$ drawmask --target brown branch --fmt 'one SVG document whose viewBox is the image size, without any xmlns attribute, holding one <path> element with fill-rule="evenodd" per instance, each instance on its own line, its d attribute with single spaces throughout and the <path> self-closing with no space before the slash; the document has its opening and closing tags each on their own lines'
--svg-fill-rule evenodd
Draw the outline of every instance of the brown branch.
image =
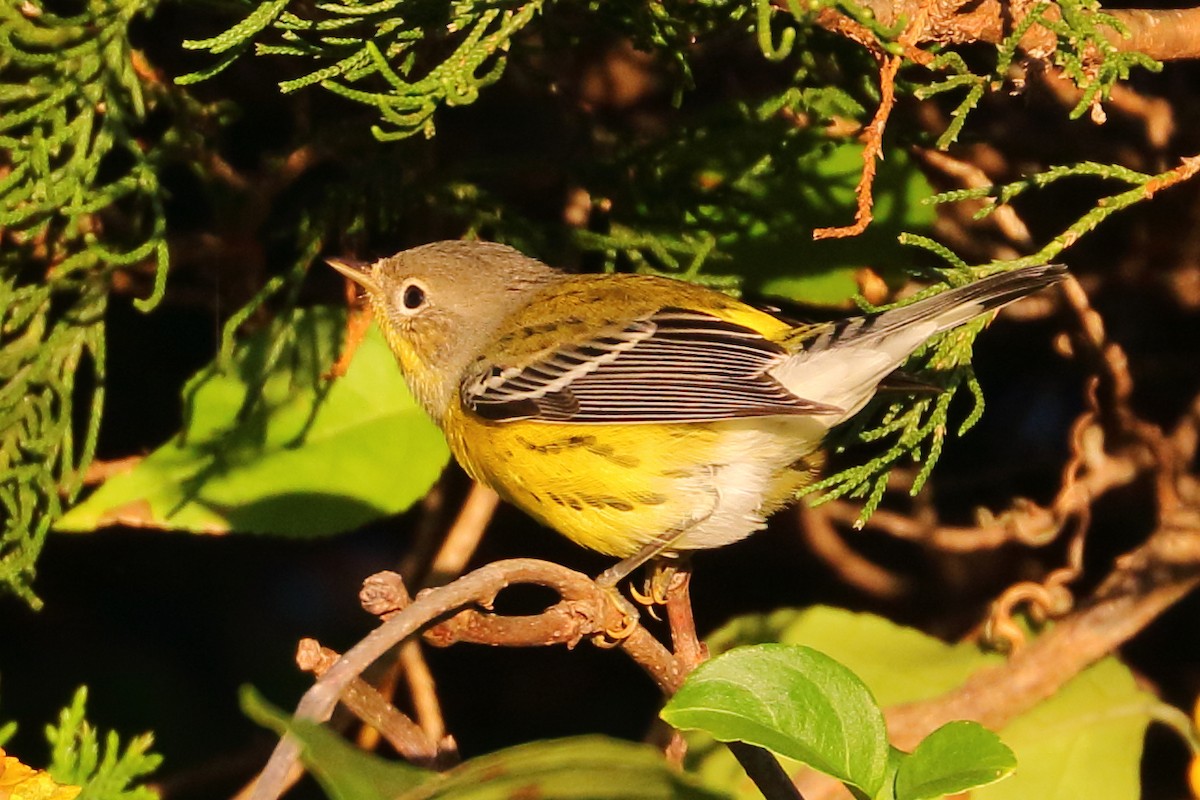
<svg viewBox="0 0 1200 800">
<path fill-rule="evenodd" d="M 397 664 L 407 684 L 415 715 L 422 731 L 433 741 L 438 742 L 440 749 L 450 749 L 456 753 L 452 737 L 448 736 L 437 690 L 436 682 L 425 658 L 419 642 L 410 639 L 401 644 Z"/>
<path fill-rule="evenodd" d="M 904 51 L 904 55 L 878 54 L 877 46 L 870 48 L 880 61 L 880 102 L 872 119 L 861 135 L 864 147 L 862 154 L 863 168 L 855 191 L 856 197 L 855 222 L 851 225 L 814 229 L 812 236 L 814 240 L 851 237 L 861 234 L 873 219 L 873 185 L 877 168 L 877 161 L 882 158 L 884 133 L 895 104 L 895 82 L 898 71 L 906 58 L 922 64 L 929 63 L 933 57 L 914 46 L 921 38 L 932 16 L 937 14 L 940 8 L 934 0 L 918 0 L 907 26 L 897 41 Z M 854 28 L 855 23 L 848 28 L 854 41 L 859 41 L 860 31 Z"/>
<path fill-rule="evenodd" d="M 146 457 L 142 455 L 134 455 L 110 460 L 93 459 L 88 466 L 81 481 L 85 485 L 92 485 L 99 484 L 113 477 L 130 472 Z"/>
<path fill-rule="evenodd" d="M 332 665 L 303 697 L 294 716 L 320 722 L 328 719 L 341 696 L 365 668 L 401 642 L 435 620 L 466 606 L 490 607 L 498 593 L 514 583 L 529 583 L 554 589 L 564 601 L 548 609 L 558 627 L 548 628 L 539 623 L 519 622 L 509 627 L 519 636 L 534 627 L 556 642 L 577 642 L 586 636 L 602 636 L 608 631 L 628 626 L 627 612 L 617 605 L 611 592 L 595 584 L 588 576 L 547 562 L 530 559 L 513 559 L 489 564 L 443 586 L 421 592 L 413 601 L 394 613 Z M 681 680 L 675 659 L 656 641 L 635 623 L 631 635 L 620 645 L 663 686 L 676 687 Z M 299 756 L 299 745 L 289 736 L 284 736 L 256 781 L 252 800 L 273 800 L 279 796 Z M 384 579 L 363 590 L 372 608 L 385 608 L 403 605 L 392 580 Z M 649 647 L 648 638 L 657 648 Z"/>
<path fill-rule="evenodd" d="M 993 186 L 996 182 L 975 164 L 955 158 L 947 153 L 932 149 L 918 147 L 913 150 L 922 161 L 947 175 L 958 179 L 962 186 L 969 188 L 983 188 Z M 1032 248 L 1033 238 L 1028 228 L 1011 205 L 1002 204 L 993 209 L 986 219 L 994 225 L 1013 243 L 1026 250 Z M 980 206 L 986 201 L 975 201 Z"/>
<path fill-rule="evenodd" d="M 1111 43 L 1120 50 L 1141 52 L 1157 60 L 1187 59 L 1200 57 L 1200 7 L 1184 9 L 1105 9 L 1128 29 L 1127 38 L 1114 31 L 1107 34 Z"/>
<path fill-rule="evenodd" d="M 685 673 L 689 673 L 709 658 L 707 646 L 701 641 L 696 629 L 690 595 L 690 584 L 692 574 L 689 563 L 683 562 L 675 568 L 666 591 L 666 612 L 672 639 L 672 648 L 676 658 Z"/>
<path fill-rule="evenodd" d="M 840 503 L 839 510 L 853 511 L 849 519 L 843 518 L 843 522 L 853 526 L 859 514 L 858 509 L 851 509 L 850 504 L 833 501 L 813 509 L 802 502 L 798 507 L 801 530 L 808 545 L 814 554 L 835 570 L 841 580 L 865 593 L 878 598 L 894 600 L 904 596 L 912 590 L 908 580 L 870 561 L 853 550 L 838 533 L 833 523 L 834 515 L 832 505 Z M 892 516 L 908 521 L 914 521 L 893 512 L 887 512 Z"/>
<path fill-rule="evenodd" d="M 864 526 L 864 530 L 879 532 L 948 552 L 963 553 L 993 549 L 1015 542 L 1029 546 L 1043 546 L 1056 538 L 1063 520 L 1084 510 L 1099 497 L 1115 489 L 1127 486 L 1156 466 L 1153 455 L 1142 446 L 1130 446 L 1111 454 L 1103 451 L 1101 438 L 1085 435 L 1080 445 L 1085 449 L 1086 472 L 1076 477 L 1070 485 L 1064 485 L 1049 506 L 1044 507 L 1027 500 L 1018 499 L 1010 509 L 994 516 L 989 514 L 977 526 L 957 526 L 940 524 L 936 518 L 914 517 L 884 509 L 877 510 Z M 861 512 L 852 503 L 834 500 L 813 510 L 840 524 L 853 525 Z"/>
<path fill-rule="evenodd" d="M 682 655 L 673 655 L 636 622 L 631 626 L 610 591 L 580 573 L 549 563 L 526 558 L 492 563 L 445 586 L 426 590 L 411 600 L 399 574 L 382 572 L 367 579 L 360 596 L 366 609 L 385 618 L 383 624 L 338 660 L 312 643 L 302 648 L 302 666 L 323 675 L 297 706 L 296 717 L 321 721 L 328 719 L 338 699 L 389 738 L 402 753 L 414 759 L 436 760 L 440 749 L 413 722 L 390 706 L 374 689 L 357 677 L 370 663 L 426 625 L 458 609 L 462 610 L 427 630 L 425 638 L 441 646 L 466 641 L 502 646 L 574 645 L 587 636 L 602 637 L 619 627 L 630 632 L 617 644 L 654 678 L 666 694 L 673 693 L 689 670 L 707 655 L 696 634 L 691 615 L 687 572 L 676 573 L 668 589 L 668 615 Z M 515 583 L 527 583 L 555 589 L 563 600 L 535 616 L 501 616 L 467 606 L 490 608 L 498 592 Z M 770 800 L 804 800 L 771 754 L 751 746 L 737 746 L 733 751 Z M 252 799 L 276 798 L 295 771 L 298 746 L 285 735 L 256 782 Z"/>
<path fill-rule="evenodd" d="M 468 608 L 428 630 L 424 636 L 426 641 L 439 648 L 462 642 L 500 646 L 538 646 L 558 644 L 574 647 L 585 637 L 601 633 L 584 599 L 566 599 L 539 614 L 524 616 L 500 616 Z M 681 685 L 685 672 L 672 654 L 642 626 L 638 625 L 630 634 L 619 641 L 618 646 L 646 671 L 664 693 L 671 694 Z"/>
<path fill-rule="evenodd" d="M 676 661 L 682 672 L 689 673 L 709 657 L 707 648 L 700 639 L 696 630 L 690 595 L 691 566 L 685 562 L 672 567 L 666 591 L 666 609 Z M 748 776 L 767 800 L 805 800 L 798 788 L 775 756 L 763 748 L 743 742 L 734 741 L 726 744 Z M 685 745 L 677 730 L 673 735 L 671 749 L 681 759 Z"/>
<path fill-rule="evenodd" d="M 339 698 L 357 717 L 376 730 L 408 761 L 426 768 L 436 768 L 440 765 L 438 741 L 428 736 L 420 727 L 390 703 L 369 684 L 360 678 L 353 678 Z M 321 677 L 340 657 L 335 651 L 323 647 L 314 639 L 302 639 L 298 647 L 296 659 L 301 669 Z"/>
<path fill-rule="evenodd" d="M 1200 57 L 1200 8 L 1183 9 L 1104 9 L 1128 30 L 1127 38 L 1115 30 L 1105 29 L 1111 45 L 1122 51 L 1143 53 L 1158 60 L 1167 60 Z M 976 4 L 940 0 L 914 44 L 940 43 L 953 44 L 976 42 L 999 44 L 1007 37 L 1020 14 L 1014 13 L 1013 4 L 999 0 L 982 0 Z M 920 14 L 926 0 L 863 0 L 862 5 L 885 26 L 894 26 L 899 20 Z M 1033 25 L 1020 42 L 1020 47 L 1035 57 L 1046 57 L 1056 48 L 1056 35 L 1040 25 Z M 830 30 L 841 33 L 844 23 L 835 19 L 837 12 L 827 11 L 817 16 L 817 23 Z M 1054 19 L 1059 15 L 1057 6 L 1052 6 L 1047 18 Z"/>
<path fill-rule="evenodd" d="M 942 723 L 957 719 L 972 719 L 996 730 L 1052 695 L 1085 668 L 1111 653 L 1200 584 L 1200 509 L 1192 507 L 1164 519 L 1145 544 L 1119 559 L 1116 567 L 1082 607 L 1053 626 L 1026 647 L 1016 652 L 1005 665 L 976 672 L 961 686 L 943 696 L 890 709 L 887 718 L 892 742 L 900 748 L 910 748 Z"/>
<path fill-rule="evenodd" d="M 472 487 L 431 566 L 428 574 L 422 582 L 426 585 L 438 585 L 460 575 L 475 552 L 486 529 L 499 505 L 499 497 L 493 490 L 476 482 Z"/>
<path fill-rule="evenodd" d="M 880 103 L 871 121 L 866 127 L 861 137 L 864 146 L 862 153 L 863 168 L 855 190 L 856 198 L 855 222 L 847 226 L 816 228 L 811 235 L 814 240 L 830 238 L 844 238 L 861 234 L 873 219 L 873 184 L 879 159 L 883 150 L 883 135 L 895 101 L 895 77 L 903 61 L 902 56 L 891 56 L 883 64 L 880 71 Z"/>
</svg>

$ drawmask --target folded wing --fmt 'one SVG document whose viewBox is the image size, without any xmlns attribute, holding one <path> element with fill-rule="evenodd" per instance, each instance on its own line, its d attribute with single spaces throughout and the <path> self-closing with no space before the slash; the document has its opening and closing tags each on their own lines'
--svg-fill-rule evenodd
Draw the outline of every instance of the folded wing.
<svg viewBox="0 0 1200 800">
<path fill-rule="evenodd" d="M 749 328 L 703 313 L 667 307 L 650 316 L 587 341 L 569 344 L 532 362 L 519 365 L 486 365 L 461 386 L 463 405 L 482 418 L 495 421 L 523 420 L 579 423 L 698 422 L 773 415 L 839 414 L 842 409 L 803 399 L 790 392 L 767 372 L 788 357 L 786 349 Z"/>
</svg>

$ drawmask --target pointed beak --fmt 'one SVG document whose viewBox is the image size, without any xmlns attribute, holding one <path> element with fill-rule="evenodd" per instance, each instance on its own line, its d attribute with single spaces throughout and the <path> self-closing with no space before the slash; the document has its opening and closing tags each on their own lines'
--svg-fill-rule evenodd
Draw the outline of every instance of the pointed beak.
<svg viewBox="0 0 1200 800">
<path fill-rule="evenodd" d="M 325 262 L 350 280 L 366 289 L 368 293 L 373 294 L 379 292 L 379 286 L 370 273 L 370 263 L 360 262 L 350 259 L 338 257 L 327 258 Z"/>
</svg>

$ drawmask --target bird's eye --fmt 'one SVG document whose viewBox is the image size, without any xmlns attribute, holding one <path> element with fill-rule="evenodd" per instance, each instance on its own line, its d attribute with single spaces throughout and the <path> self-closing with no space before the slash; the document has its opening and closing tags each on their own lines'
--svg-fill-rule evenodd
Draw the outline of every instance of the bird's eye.
<svg viewBox="0 0 1200 800">
<path fill-rule="evenodd" d="M 426 301 L 426 293 L 423 287 L 414 282 L 405 286 L 402 291 L 401 297 L 401 301 L 405 309 L 415 311 L 424 305 Z"/>
</svg>

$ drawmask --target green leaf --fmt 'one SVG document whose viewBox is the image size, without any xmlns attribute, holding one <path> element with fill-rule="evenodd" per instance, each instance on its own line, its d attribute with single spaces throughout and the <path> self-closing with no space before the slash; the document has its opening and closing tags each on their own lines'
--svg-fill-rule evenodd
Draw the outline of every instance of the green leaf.
<svg viewBox="0 0 1200 800">
<path fill-rule="evenodd" d="M 698 667 L 660 713 L 663 719 L 677 728 L 705 730 L 721 741 L 744 741 L 806 764 L 875 795 L 883 783 L 888 760 L 888 746 L 882 714 L 866 686 L 848 669 L 822 653 L 807 647 L 768 644 L 735 649 Z"/>
<path fill-rule="evenodd" d="M 112 730 L 103 735 L 85 719 L 87 687 L 79 687 L 70 705 L 60 712 L 58 724 L 46 726 L 46 735 L 51 748 L 51 763 L 46 770 L 57 783 L 83 787 L 76 800 L 158 800 L 159 793 L 142 782 L 162 763 L 162 757 L 149 751 L 154 741 L 152 734 L 146 733 L 132 738 L 123 745 L 117 733 Z"/>
<path fill-rule="evenodd" d="M 302 759 L 333 800 L 507 800 L 522 797 L 555 800 L 720 800 L 726 796 L 701 787 L 697 782 L 670 766 L 659 751 L 650 746 L 595 736 L 539 741 L 471 759 L 445 773 L 435 773 L 405 764 L 388 761 L 353 747 L 324 726 L 292 719 L 262 701 L 250 688 L 242 695 L 243 709 L 255 720 L 277 732 L 289 732 L 302 743 Z"/>
<path fill-rule="evenodd" d="M 1010 723 L 999 734 L 1014 751 L 1020 766 L 1014 778 L 972 794 L 979 800 L 1023 800 L 1033 797 L 1079 797 L 1094 800 L 1137 800 L 1142 796 L 1140 766 L 1146 728 L 1158 699 L 1138 686 L 1130 670 L 1115 658 L 1107 658 L 1084 671 L 1048 700 Z"/>
<path fill-rule="evenodd" d="M 583 736 L 556 740 L 546 740 L 520 745 L 469 760 L 443 775 L 440 782 L 424 786 L 396 800 L 503 800 L 526 797 L 542 800 L 719 800 L 727 795 L 704 788 L 694 779 L 670 766 L 658 750 L 648 745 L 631 743 L 600 736 Z"/>
<path fill-rule="evenodd" d="M 966 721 L 955 721 L 943 725 L 920 742 L 913 752 L 901 761 L 897 771 L 895 789 L 897 800 L 932 800 L 996 782 L 1011 774 L 1017 766 L 1016 757 L 997 735 L 977 723 Z"/>
<path fill-rule="evenodd" d="M 1026 800 L 1030 798 L 1086 797 L 1090 800 L 1134 800 L 1140 796 L 1139 773 L 1144 734 L 1157 699 L 1137 686 L 1130 671 L 1115 658 L 1107 658 L 1084 671 L 1053 696 L 997 732 L 1021 765 L 1010 779 L 971 792 L 972 800 Z M 1003 656 L 983 652 L 971 642 L 950 644 L 876 616 L 827 607 L 784 609 L 765 616 L 748 616 L 731 622 L 708 639 L 714 653 L 749 643 L 777 641 L 812 645 L 854 671 L 870 688 L 878 702 L 885 707 L 926 699 L 953 690 L 978 670 L 1003 664 Z M 756 796 L 737 774 L 738 767 L 724 747 L 689 736 L 691 762 L 712 787 L 736 787 L 738 798 Z"/>
<path fill-rule="evenodd" d="M 261 532 L 312 536 L 340 532 L 406 509 L 426 493 L 447 462 L 448 452 L 440 432 L 413 400 L 381 335 L 373 328 L 359 348 L 345 377 L 332 381 L 323 377 L 333 363 L 344 325 L 343 310 L 321 307 L 296 312 L 290 320 L 280 320 L 241 344 L 226 371 L 213 363 L 192 378 L 184 392 L 189 409 L 182 434 L 160 447 L 128 473 L 115 476 L 57 523 L 58 531 L 87 531 L 114 524 L 208 533 Z"/>
<path fill-rule="evenodd" d="M 326 727 L 311 721 L 294 719 L 268 704 L 253 689 L 246 687 L 241 692 L 240 701 L 244 713 L 258 723 L 280 734 L 289 733 L 301 744 L 303 761 L 331 800 L 393 800 L 404 793 L 436 778 L 436 773 L 400 761 L 387 761 L 355 747 Z"/>
<path fill-rule="evenodd" d="M 749 616 L 735 619 L 714 633 L 707 642 L 715 654 L 741 645 L 763 642 L 802 643 L 820 650 L 853 671 L 869 687 L 880 705 L 886 707 L 934 696 L 952 689 L 980 668 L 1002 664 L 1005 658 L 997 654 L 983 652 L 973 643 L 950 644 L 878 616 L 830 607 L 819 606 L 805 609 L 782 609 L 765 616 Z"/>
</svg>

